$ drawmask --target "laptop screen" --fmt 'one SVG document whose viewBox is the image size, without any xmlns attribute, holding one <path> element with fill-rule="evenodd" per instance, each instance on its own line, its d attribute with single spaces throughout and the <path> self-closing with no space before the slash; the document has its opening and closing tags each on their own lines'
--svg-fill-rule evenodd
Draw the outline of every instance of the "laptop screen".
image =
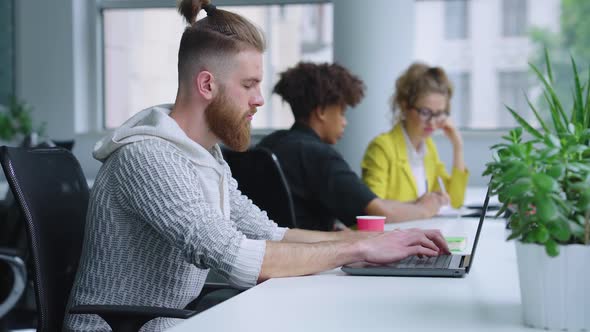
<svg viewBox="0 0 590 332">
<path fill-rule="evenodd" d="M 481 214 L 473 245 L 473 248 L 469 259 L 470 259 L 469 263 L 466 267 L 466 273 L 468 273 L 473 263 L 474 258 L 480 234 L 485 216 L 486 216 L 489 200 L 490 191 L 489 187 L 488 187 Z"/>
</svg>

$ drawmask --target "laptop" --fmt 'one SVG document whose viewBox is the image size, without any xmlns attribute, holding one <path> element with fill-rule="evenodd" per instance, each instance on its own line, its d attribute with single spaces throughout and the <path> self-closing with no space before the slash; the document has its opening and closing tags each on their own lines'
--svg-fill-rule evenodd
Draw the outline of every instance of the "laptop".
<svg viewBox="0 0 590 332">
<path fill-rule="evenodd" d="M 469 272 L 473 264 L 475 254 L 482 226 L 486 215 L 489 199 L 489 189 L 488 189 L 480 217 L 475 237 L 471 254 L 465 255 L 454 254 L 448 255 L 442 255 L 434 257 L 425 257 L 411 256 L 398 262 L 384 265 L 380 264 L 374 264 L 362 262 L 345 265 L 340 269 L 345 272 L 352 275 L 377 276 L 408 276 L 431 277 L 462 277 Z"/>
</svg>

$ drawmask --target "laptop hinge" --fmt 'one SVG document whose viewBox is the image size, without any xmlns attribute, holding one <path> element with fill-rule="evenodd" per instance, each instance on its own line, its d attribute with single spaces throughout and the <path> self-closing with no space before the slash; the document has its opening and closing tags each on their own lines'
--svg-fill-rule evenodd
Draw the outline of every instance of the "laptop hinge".
<svg viewBox="0 0 590 332">
<path fill-rule="evenodd" d="M 462 258 L 461 262 L 459 266 L 462 268 L 468 268 L 470 264 L 471 256 L 472 255 L 464 255 Z"/>
</svg>

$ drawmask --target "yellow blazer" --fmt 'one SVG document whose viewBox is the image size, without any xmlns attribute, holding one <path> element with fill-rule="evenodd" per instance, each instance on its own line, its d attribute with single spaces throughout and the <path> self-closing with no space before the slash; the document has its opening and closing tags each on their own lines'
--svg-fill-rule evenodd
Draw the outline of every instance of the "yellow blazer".
<svg viewBox="0 0 590 332">
<path fill-rule="evenodd" d="M 363 180 L 378 197 L 385 199 L 395 200 L 403 202 L 412 201 L 418 198 L 416 181 L 409 163 L 406 143 L 401 124 L 397 124 L 391 131 L 377 136 L 368 146 L 361 164 Z M 435 145 L 432 138 L 425 139 L 426 151 L 424 159 L 424 166 L 426 175 L 428 191 L 440 191 L 437 177 L 441 178 L 450 197 L 452 207 L 457 208 L 463 204 L 469 174 L 467 170 L 463 171 L 453 168 L 451 176 L 447 173 L 446 168 L 440 159 Z"/>
</svg>

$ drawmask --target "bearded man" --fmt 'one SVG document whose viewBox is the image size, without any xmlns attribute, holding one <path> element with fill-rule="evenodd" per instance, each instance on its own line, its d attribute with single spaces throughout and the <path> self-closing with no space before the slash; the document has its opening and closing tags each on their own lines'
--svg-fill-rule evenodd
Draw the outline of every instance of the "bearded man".
<svg viewBox="0 0 590 332">
<path fill-rule="evenodd" d="M 84 244 L 75 282 L 70 296 L 69 307 L 84 304 L 136 305 L 183 308 L 199 295 L 209 270 L 214 269 L 236 287 L 247 288 L 269 278 L 310 274 L 358 261 L 388 263 L 416 254 L 432 256 L 449 251 L 440 232 L 415 230 L 378 233 L 343 232 L 334 233 L 281 228 L 239 191 L 218 145 L 220 141 L 237 150 L 245 150 L 249 145 L 250 121 L 263 100 L 261 94 L 263 38 L 258 29 L 244 17 L 213 7 L 208 1 L 183 0 L 179 8 L 190 24 L 181 38 L 178 59 L 179 87 L 175 103 L 171 107 L 155 106 L 139 113 L 95 145 L 94 156 L 103 163 L 94 183 L 89 203 Z M 64 326 L 65 331 L 108 331 L 109 327 L 95 315 L 67 314 Z M 149 322 L 141 331 L 162 331 L 176 322 L 170 319 L 156 319 Z M 196 22 L 196 16 L 201 9 L 207 10 L 207 17 Z"/>
</svg>

